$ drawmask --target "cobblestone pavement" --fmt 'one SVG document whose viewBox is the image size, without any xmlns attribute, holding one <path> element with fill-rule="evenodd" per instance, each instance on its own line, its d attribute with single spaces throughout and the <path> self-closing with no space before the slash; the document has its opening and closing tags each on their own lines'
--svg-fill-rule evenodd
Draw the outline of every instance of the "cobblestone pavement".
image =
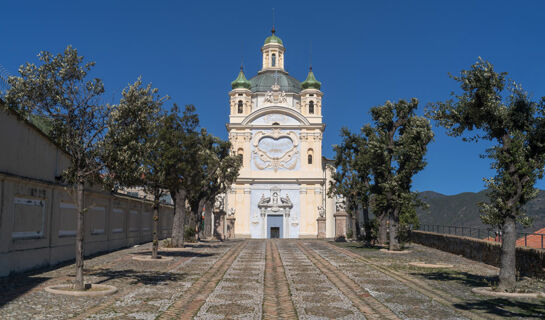
<svg viewBox="0 0 545 320">
<path fill-rule="evenodd" d="M 476 296 L 469 290 L 473 286 L 484 286 L 483 279 L 491 279 L 497 275 L 497 269 L 437 250 L 415 245 L 411 247 L 412 253 L 394 255 L 352 243 L 340 244 L 314 240 L 235 240 L 223 242 L 207 242 L 191 245 L 179 252 L 161 252 L 162 255 L 173 256 L 174 260 L 159 262 L 137 261 L 131 258 L 136 254 L 150 254 L 150 244 L 105 254 L 86 260 L 86 282 L 114 285 L 120 290 L 112 296 L 89 298 L 56 295 L 43 291 L 44 286 L 70 282 L 74 275 L 73 264 L 21 274 L 0 279 L 0 319 L 260 319 L 491 319 L 507 317 L 513 319 L 544 319 L 545 301 L 531 300 L 517 302 Z M 453 263 L 456 267 L 449 270 L 412 267 L 407 262 Z"/>
<path fill-rule="evenodd" d="M 498 268 L 470 260 L 457 255 L 415 244 L 410 246 L 410 253 L 396 254 L 380 252 L 378 248 L 365 247 L 358 243 L 336 243 L 314 242 L 312 247 L 325 256 L 332 253 L 327 247 L 335 247 L 334 253 L 337 257 L 328 256 L 337 262 L 341 256 L 347 262 L 337 265 L 339 269 L 346 273 L 368 291 L 403 317 L 425 319 L 442 319 L 450 317 L 476 319 L 545 319 L 545 299 L 509 299 L 481 296 L 471 292 L 471 288 L 489 286 L 497 280 Z M 523 278 L 518 281 L 519 287 L 532 291 L 545 292 L 545 279 Z M 436 264 L 451 264 L 454 268 L 427 268 L 411 266 L 409 262 L 422 262 Z M 421 305 L 417 302 L 427 300 L 427 303 Z M 434 310 L 438 313 L 430 313 L 426 310 Z M 400 290 L 389 290 L 398 286 Z"/>
</svg>

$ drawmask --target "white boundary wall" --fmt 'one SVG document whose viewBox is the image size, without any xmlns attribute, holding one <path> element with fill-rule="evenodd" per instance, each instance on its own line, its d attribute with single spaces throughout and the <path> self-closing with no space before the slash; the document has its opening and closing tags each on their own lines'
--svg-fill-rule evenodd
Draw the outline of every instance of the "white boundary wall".
<svg viewBox="0 0 545 320">
<path fill-rule="evenodd" d="M 74 202 L 68 194 L 64 187 L 57 182 L 58 177 L 69 164 L 68 155 L 61 150 L 40 130 L 11 110 L 5 109 L 0 99 L 0 276 L 74 259 L 75 253 L 76 213 Z M 113 250 L 152 240 L 152 209 L 149 201 L 89 189 L 85 193 L 86 207 L 89 208 L 85 215 L 84 253 L 88 255 L 100 252 Z M 173 212 L 172 206 L 161 206 L 159 238 L 164 238 L 169 236 Z"/>
<path fill-rule="evenodd" d="M 76 208 L 68 193 L 63 186 L 19 177 L 0 174 L 0 276 L 44 266 L 52 265 L 75 258 L 76 216 Z M 84 248 L 85 256 L 100 252 L 109 251 L 151 241 L 152 237 L 152 209 L 151 202 L 122 195 L 86 190 L 85 197 L 87 211 L 84 218 L 85 224 Z M 160 208 L 159 231 L 159 238 L 165 238 L 170 236 L 173 212 L 172 206 L 164 205 Z"/>
</svg>

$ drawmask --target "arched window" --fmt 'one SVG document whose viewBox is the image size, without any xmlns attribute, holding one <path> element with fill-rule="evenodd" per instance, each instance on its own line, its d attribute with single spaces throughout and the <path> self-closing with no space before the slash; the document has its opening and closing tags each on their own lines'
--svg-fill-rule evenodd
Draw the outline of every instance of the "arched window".
<svg viewBox="0 0 545 320">
<path fill-rule="evenodd" d="M 313 162 L 313 149 L 308 149 L 307 154 L 307 162 L 308 164 L 312 164 Z"/>
<path fill-rule="evenodd" d="M 238 148 L 237 153 L 237 155 L 241 157 L 242 161 L 244 161 L 244 157 L 243 159 L 244 153 L 243 148 Z"/>
<path fill-rule="evenodd" d="M 238 102 L 238 113 L 241 114 L 243 113 L 243 102 L 244 101 L 240 100 Z"/>
<path fill-rule="evenodd" d="M 309 154 L 308 157 L 307 161 L 308 159 L 308 164 L 312 164 L 313 158 L 311 154 Z"/>
<path fill-rule="evenodd" d="M 314 114 L 314 103 L 315 102 L 311 101 L 309 103 L 309 114 Z"/>
<path fill-rule="evenodd" d="M 276 66 L 276 54 L 273 53 L 271 59 L 271 66 L 274 67 Z"/>
</svg>

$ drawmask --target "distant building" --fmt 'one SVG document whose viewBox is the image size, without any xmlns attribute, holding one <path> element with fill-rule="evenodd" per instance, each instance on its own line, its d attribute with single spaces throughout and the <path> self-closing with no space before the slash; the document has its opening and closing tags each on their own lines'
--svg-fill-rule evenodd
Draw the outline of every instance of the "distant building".
<svg viewBox="0 0 545 320">
<path fill-rule="evenodd" d="M 128 188 L 122 188 L 117 190 L 118 193 L 127 195 L 132 197 L 149 200 L 149 201 L 153 201 L 153 195 L 146 193 L 143 187 L 132 187 Z M 160 202 L 166 204 L 173 204 L 173 201 L 169 192 L 164 192 L 160 199 Z"/>
<path fill-rule="evenodd" d="M 533 248 L 545 248 L 545 228 L 536 231 L 532 234 L 528 235 L 525 238 L 524 236 L 520 238 L 516 241 L 516 246 L 523 246 Z"/>
</svg>

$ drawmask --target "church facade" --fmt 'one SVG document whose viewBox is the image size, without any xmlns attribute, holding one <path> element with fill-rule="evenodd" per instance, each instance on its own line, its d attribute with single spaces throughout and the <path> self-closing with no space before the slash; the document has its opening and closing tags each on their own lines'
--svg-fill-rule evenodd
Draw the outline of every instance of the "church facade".
<svg viewBox="0 0 545 320">
<path fill-rule="evenodd" d="M 262 69 L 253 77 L 248 80 L 241 67 L 238 77 L 231 84 L 233 89 L 229 92 L 230 110 L 229 122 L 227 128 L 233 152 L 243 157 L 243 163 L 239 177 L 226 194 L 225 209 L 234 226 L 234 236 L 242 238 L 302 238 L 333 237 L 335 232 L 334 218 L 335 200 L 327 195 L 333 168 L 322 155 L 322 140 L 325 127 L 322 116 L 323 111 L 321 84 L 315 77 L 311 68 L 306 79 L 302 83 L 290 75 L 284 68 L 286 50 L 281 39 L 276 35 L 273 28 L 272 35 L 266 38 L 262 49 Z"/>
</svg>

